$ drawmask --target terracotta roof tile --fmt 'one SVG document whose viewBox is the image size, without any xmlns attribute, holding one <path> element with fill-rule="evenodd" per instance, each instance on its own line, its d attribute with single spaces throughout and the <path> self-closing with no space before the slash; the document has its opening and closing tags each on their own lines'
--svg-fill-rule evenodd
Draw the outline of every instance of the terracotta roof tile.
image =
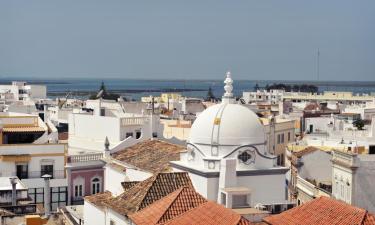
<svg viewBox="0 0 375 225">
<path fill-rule="evenodd" d="M 124 181 L 126 182 L 121 182 L 121 186 L 122 185 L 124 191 L 126 191 L 133 187 L 135 185 L 139 183 L 141 181 Z"/>
<path fill-rule="evenodd" d="M 236 213 L 232 209 L 228 209 L 223 206 L 211 201 L 202 204 L 185 213 L 184 213 L 165 223 L 165 225 L 193 225 L 191 224 L 198 225 L 247 225 L 251 224 L 250 222 Z"/>
<path fill-rule="evenodd" d="M 300 157 L 305 155 L 319 150 L 318 148 L 311 146 L 309 146 L 304 149 L 297 152 L 293 152 L 293 153 L 296 157 Z"/>
<path fill-rule="evenodd" d="M 104 205 L 112 200 L 113 200 L 113 198 L 111 192 L 107 191 L 104 192 L 95 194 L 94 195 L 86 196 L 84 199 L 89 202 L 99 207 L 103 207 Z"/>
<path fill-rule="evenodd" d="M 372 214 L 370 214 L 368 213 L 365 218 L 363 222 L 363 225 L 375 225 L 375 216 Z"/>
<path fill-rule="evenodd" d="M 286 211 L 280 214 L 267 217 L 263 219 L 266 223 L 273 225 L 286 225 L 309 224 L 330 225 L 335 224 L 340 225 L 359 224 L 357 225 L 363 224 L 372 225 L 374 221 L 374 217 L 365 210 L 357 207 L 352 206 L 343 202 L 335 200 L 331 198 L 325 197 L 320 197 L 320 198 L 313 200 L 302 205 Z"/>
<path fill-rule="evenodd" d="M 135 185 L 127 191 L 105 204 L 119 213 L 123 215 L 127 215 L 131 213 L 135 212 L 144 208 L 156 201 L 164 197 L 178 189 L 184 186 L 189 186 L 193 187 L 190 179 L 188 173 L 184 172 L 176 172 L 172 173 L 159 173 Z"/>
<path fill-rule="evenodd" d="M 180 160 L 180 152 L 185 150 L 185 147 L 158 140 L 148 140 L 136 144 L 123 150 L 121 150 L 112 154 L 112 157 L 117 160 L 124 162 L 139 168 L 153 173 L 171 171 L 169 165 L 169 161 L 176 161 Z"/>
<path fill-rule="evenodd" d="M 193 189 L 193 187 L 183 187 L 161 199 L 157 201 L 145 208 L 129 216 L 132 220 L 132 221 L 138 225 L 149 225 L 162 224 L 184 213 L 189 210 L 198 206 L 208 201 Z"/>
</svg>

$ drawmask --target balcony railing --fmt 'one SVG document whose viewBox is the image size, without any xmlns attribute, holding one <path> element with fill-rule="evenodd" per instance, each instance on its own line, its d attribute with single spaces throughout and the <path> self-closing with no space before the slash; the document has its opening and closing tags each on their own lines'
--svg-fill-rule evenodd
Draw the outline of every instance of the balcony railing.
<svg viewBox="0 0 375 225">
<path fill-rule="evenodd" d="M 121 118 L 121 126 L 138 125 L 142 125 L 148 122 L 148 118 L 146 117 L 123 117 L 125 118 Z"/>
<path fill-rule="evenodd" d="M 3 177 L 8 177 L 20 175 L 21 176 L 20 179 L 26 179 L 41 178 L 43 175 L 48 174 L 52 175 L 52 179 L 61 179 L 65 178 L 65 171 L 63 170 L 55 170 L 53 171 L 29 171 L 27 174 L 26 172 L 18 173 L 18 175 L 16 171 L 12 172 L 13 171 L 0 171 L 0 176 Z"/>
<path fill-rule="evenodd" d="M 297 177 L 297 188 L 302 190 L 306 193 L 313 197 L 316 196 L 317 196 L 317 190 L 314 184 L 312 184 L 306 180 L 298 176 Z"/>
<path fill-rule="evenodd" d="M 103 159 L 103 153 L 94 153 L 90 154 L 74 155 L 68 156 L 68 163 L 86 162 L 91 161 L 97 161 Z"/>
<path fill-rule="evenodd" d="M 26 205 L 8 206 L 0 206 L 0 208 L 4 209 L 15 214 L 20 215 L 28 214 L 32 214 L 36 213 L 36 204 L 28 204 Z"/>
</svg>

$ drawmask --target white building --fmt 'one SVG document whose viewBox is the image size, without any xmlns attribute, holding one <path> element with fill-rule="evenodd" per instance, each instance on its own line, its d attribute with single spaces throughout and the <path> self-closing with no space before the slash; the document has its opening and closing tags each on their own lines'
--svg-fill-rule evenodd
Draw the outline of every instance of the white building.
<svg viewBox="0 0 375 225">
<path fill-rule="evenodd" d="M 371 121 L 372 117 L 374 117 L 375 115 L 375 102 L 366 102 L 366 104 L 347 105 L 346 104 L 342 112 L 349 113 L 356 113 L 360 114 L 362 119 L 364 120 Z"/>
<path fill-rule="evenodd" d="M 242 97 L 246 104 L 256 103 L 269 104 L 277 104 L 281 101 L 282 101 L 285 90 L 279 90 L 275 89 L 273 90 L 268 91 L 266 90 L 258 90 L 254 92 L 243 92 L 243 96 Z"/>
<path fill-rule="evenodd" d="M 58 205 L 66 204 L 67 184 L 65 176 L 65 163 L 67 150 L 67 146 L 62 144 L 57 144 L 57 130 L 52 124 L 44 123 L 38 116 L 32 115 L 13 113 L 1 113 L 0 118 L 1 123 L 0 128 L 0 150 L 1 154 L 0 159 L 0 176 L 4 177 L 17 176 L 27 188 L 29 196 L 31 197 L 33 203 L 44 203 L 43 194 L 44 182 L 41 176 L 48 174 L 52 176 L 51 182 L 51 186 L 53 190 L 51 202 L 52 209 L 56 209 Z"/>
<path fill-rule="evenodd" d="M 371 213 L 375 213 L 375 196 L 373 192 L 375 189 L 374 177 L 375 179 L 375 155 L 359 155 L 347 152 L 337 151 L 333 151 L 332 163 L 332 197 L 343 201 L 349 204 L 366 209 Z"/>
<path fill-rule="evenodd" d="M 11 85 L 0 85 L 0 92 L 3 93 L 7 93 L 8 98 L 10 98 L 12 94 L 13 101 L 26 101 L 32 99 L 45 99 L 47 95 L 47 89 L 45 85 L 30 85 L 25 82 L 17 81 L 13 81 Z"/>
<path fill-rule="evenodd" d="M 13 179 L 15 179 L 15 183 L 16 183 L 15 187 L 16 193 L 16 203 L 23 200 L 24 201 L 28 199 L 27 189 L 26 185 L 23 184 L 23 182 L 13 177 L 7 177 L 1 176 L 0 179 L 0 205 L 3 206 L 7 206 L 5 205 L 11 206 L 12 204 L 12 195 L 13 187 L 11 181 Z"/>
<path fill-rule="evenodd" d="M 263 125 L 261 124 L 257 115 L 247 108 L 241 105 L 235 103 L 232 92 L 232 81 L 230 73 L 228 71 L 224 89 L 226 92 L 223 97 L 222 103 L 210 107 L 201 113 L 193 124 L 187 146 L 187 151 L 181 154 L 181 161 L 172 161 L 171 166 L 177 171 L 188 171 L 191 179 L 196 190 L 202 195 L 210 200 L 214 200 L 230 208 L 254 206 L 259 203 L 265 205 L 286 203 L 286 190 L 285 183 L 287 168 L 277 166 L 276 156 L 268 154 L 266 137 Z"/>
<path fill-rule="evenodd" d="M 126 109 L 123 108 L 121 104 L 113 101 L 98 99 L 100 100 L 88 100 L 85 107 L 93 109 L 92 112 L 82 113 L 74 113 L 69 114 L 69 154 L 80 154 L 86 152 L 104 152 L 104 142 L 107 136 L 111 146 L 111 151 L 121 150 L 126 147 L 147 139 L 154 137 L 162 137 L 163 132 L 163 128 L 160 123 L 158 115 L 138 114 L 126 113 Z"/>
</svg>

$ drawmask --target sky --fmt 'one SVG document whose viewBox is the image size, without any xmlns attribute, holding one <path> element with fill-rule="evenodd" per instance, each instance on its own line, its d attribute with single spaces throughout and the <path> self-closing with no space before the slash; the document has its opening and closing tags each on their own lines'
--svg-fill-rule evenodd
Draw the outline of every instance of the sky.
<svg viewBox="0 0 375 225">
<path fill-rule="evenodd" d="M 105 0 L 100 1 L 90 0 L 39 1 L 35 0 L 0 0 L 0 79 L 21 77 L 46 79 L 59 78 L 101 78 L 164 79 L 222 79 L 226 71 L 231 70 L 234 79 L 259 80 L 317 80 L 317 53 L 319 48 L 319 80 L 375 81 L 375 0 L 316 0 L 312 1 L 290 0 L 192 0 L 188 1 L 172 0 L 149 1 Z"/>
</svg>

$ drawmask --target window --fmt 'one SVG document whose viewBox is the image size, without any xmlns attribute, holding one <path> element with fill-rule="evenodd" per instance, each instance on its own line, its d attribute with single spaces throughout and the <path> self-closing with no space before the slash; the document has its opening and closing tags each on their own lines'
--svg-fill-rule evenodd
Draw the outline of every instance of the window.
<svg viewBox="0 0 375 225">
<path fill-rule="evenodd" d="M 101 192 L 100 187 L 101 185 L 100 180 L 99 178 L 96 178 L 92 179 L 91 183 L 92 187 L 91 189 L 91 193 L 94 194 Z"/>
<path fill-rule="evenodd" d="M 241 162 L 247 165 L 248 165 L 254 162 L 255 158 L 255 152 L 250 150 L 247 150 L 243 152 L 239 152 L 238 158 L 240 161 Z"/>
<path fill-rule="evenodd" d="M 277 137 L 277 144 L 280 144 L 281 138 L 280 134 L 278 134 Z"/>
<path fill-rule="evenodd" d="M 28 165 L 26 164 L 20 164 L 16 165 L 16 174 L 19 179 L 27 179 L 28 177 Z"/>
<path fill-rule="evenodd" d="M 51 190 L 51 208 L 54 212 L 59 206 L 65 206 L 67 203 L 67 187 L 63 186 L 64 187 L 52 187 Z"/>
<path fill-rule="evenodd" d="M 60 206 L 65 206 L 67 203 L 67 189 L 66 185 L 61 187 L 51 187 L 51 200 L 50 198 L 51 206 L 51 210 L 56 211 L 57 207 Z M 28 196 L 30 197 L 33 204 L 43 204 L 44 202 L 44 188 L 29 188 L 28 191 Z"/>
<path fill-rule="evenodd" d="M 126 134 L 126 138 L 131 137 L 133 137 L 133 132 L 127 132 Z"/>
<path fill-rule="evenodd" d="M 291 139 L 291 135 L 289 131 L 288 134 L 288 143 Z"/>
<path fill-rule="evenodd" d="M 83 185 L 81 184 L 77 185 L 75 185 L 74 190 L 75 190 L 74 193 L 74 197 L 77 198 L 83 197 L 83 191 L 82 193 L 83 187 Z"/>
<path fill-rule="evenodd" d="M 232 200 L 233 198 L 232 202 L 232 206 L 233 208 L 244 207 L 249 206 L 247 202 L 247 195 L 233 195 Z"/>
<path fill-rule="evenodd" d="M 53 179 L 53 165 L 41 165 L 41 176 L 45 175 L 47 174 L 52 176 Z"/>
<path fill-rule="evenodd" d="M 281 134 L 281 143 L 284 143 L 284 134 L 285 133 Z"/>
<path fill-rule="evenodd" d="M 136 139 L 139 139 L 140 138 L 142 133 L 140 132 L 142 131 L 136 131 Z"/>
<path fill-rule="evenodd" d="M 153 138 L 157 138 L 158 136 L 157 132 L 153 132 L 152 134 Z"/>
</svg>

